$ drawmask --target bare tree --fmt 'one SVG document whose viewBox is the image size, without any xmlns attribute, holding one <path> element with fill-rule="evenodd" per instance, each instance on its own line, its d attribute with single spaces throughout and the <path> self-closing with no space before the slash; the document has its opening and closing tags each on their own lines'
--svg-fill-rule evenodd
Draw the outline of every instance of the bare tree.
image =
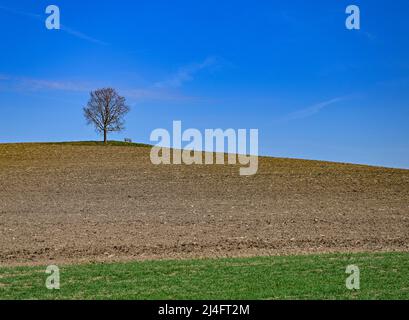
<svg viewBox="0 0 409 320">
<path fill-rule="evenodd" d="M 90 99 L 86 107 L 83 108 L 84 114 L 88 124 L 93 124 L 98 132 L 104 134 L 104 143 L 107 144 L 107 136 L 108 132 L 116 132 L 124 130 L 124 117 L 131 109 L 126 105 L 124 97 L 119 96 L 115 90 L 111 88 L 103 88 L 90 92 Z"/>
</svg>

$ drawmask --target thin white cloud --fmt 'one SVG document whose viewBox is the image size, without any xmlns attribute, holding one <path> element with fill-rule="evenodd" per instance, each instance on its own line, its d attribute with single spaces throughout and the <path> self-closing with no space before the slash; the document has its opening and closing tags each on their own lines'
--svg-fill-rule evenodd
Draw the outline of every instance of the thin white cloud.
<svg viewBox="0 0 409 320">
<path fill-rule="evenodd" d="M 140 88 L 123 90 L 124 94 L 129 97 L 138 100 L 187 100 L 194 99 L 194 97 L 184 95 L 179 93 L 174 90 L 183 86 L 186 82 L 193 81 L 196 74 L 205 69 L 217 65 L 218 61 L 215 57 L 207 57 L 206 59 L 199 63 L 190 64 L 180 68 L 174 75 L 164 80 L 155 82 L 154 84 L 145 88 Z"/>
<path fill-rule="evenodd" d="M 85 82 L 58 80 L 42 79 L 26 77 L 22 77 L 0 74 L 0 90 L 4 91 L 21 92 L 27 93 L 34 92 L 64 91 L 67 92 L 82 92 L 87 93 L 101 87 L 110 86 L 106 84 Z M 192 99 L 193 98 L 177 92 L 173 92 L 164 88 L 144 87 L 146 88 L 129 88 L 119 87 L 118 91 L 127 98 L 136 101 L 144 100 L 145 101 L 159 100 L 166 101 L 176 101 Z"/>
<path fill-rule="evenodd" d="M 138 88 L 136 89 L 123 89 L 119 91 L 127 98 L 138 101 L 144 100 L 148 100 L 150 101 L 154 100 L 163 101 L 175 101 L 188 100 L 194 98 L 182 94 L 171 92 L 165 90 L 155 89 Z"/>
<path fill-rule="evenodd" d="M 109 43 L 93 38 L 83 33 L 70 28 L 65 25 L 61 24 L 61 30 L 67 33 L 80 39 L 86 40 L 86 41 L 94 43 L 105 46 L 108 46 L 109 44 Z"/>
<path fill-rule="evenodd" d="M 52 90 L 67 91 L 87 91 L 91 90 L 92 86 L 83 83 L 67 81 L 49 80 L 15 76 L 0 74 L 1 85 L 0 88 L 3 89 L 7 89 L 13 91 L 48 91 Z"/>
<path fill-rule="evenodd" d="M 163 81 L 156 82 L 153 87 L 158 88 L 177 88 L 182 86 L 186 82 L 193 81 L 194 75 L 202 70 L 216 64 L 216 58 L 212 57 L 208 57 L 202 62 L 193 64 L 180 68 L 174 75 Z"/>
<path fill-rule="evenodd" d="M 83 40 L 101 45 L 109 45 L 108 43 L 94 38 L 87 35 L 79 31 L 73 29 L 65 25 L 61 24 L 61 28 L 60 30 L 66 33 Z M 0 10 L 17 15 L 28 17 L 37 20 L 43 20 L 45 21 L 46 16 L 43 16 L 39 14 L 36 14 L 22 11 L 11 8 L 5 7 L 0 5 Z"/>
<path fill-rule="evenodd" d="M 205 68 L 215 65 L 216 61 L 215 58 L 206 58 L 203 62 L 189 65 L 180 69 L 174 76 L 163 81 L 156 82 L 149 86 L 134 88 L 119 87 L 118 90 L 126 97 L 135 101 L 147 100 L 178 101 L 195 99 L 195 97 L 185 95 L 174 89 L 181 87 L 187 81 L 192 81 L 196 73 Z M 110 86 L 105 83 L 95 83 L 47 79 L 42 79 L 27 77 L 14 76 L 0 73 L 0 90 L 33 92 L 34 91 L 56 91 L 79 92 L 89 92 L 99 87 Z"/>
<path fill-rule="evenodd" d="M 75 82 L 65 81 L 46 80 L 40 79 L 25 78 L 21 78 L 17 80 L 19 81 L 21 87 L 34 91 L 43 90 L 49 90 L 72 91 L 88 91 L 92 88 L 87 85 Z"/>
<path fill-rule="evenodd" d="M 346 99 L 346 97 L 338 97 L 314 105 L 307 108 L 296 111 L 289 114 L 285 116 L 280 120 L 284 121 L 288 121 L 305 118 L 309 117 L 321 111 L 325 108 L 332 105 L 342 101 Z"/>
</svg>

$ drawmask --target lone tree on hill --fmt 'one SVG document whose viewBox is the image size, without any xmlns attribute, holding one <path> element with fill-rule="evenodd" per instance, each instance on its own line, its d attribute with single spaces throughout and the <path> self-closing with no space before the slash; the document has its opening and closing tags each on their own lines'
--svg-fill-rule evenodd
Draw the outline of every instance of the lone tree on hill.
<svg viewBox="0 0 409 320">
<path fill-rule="evenodd" d="M 130 110 L 129 106 L 126 105 L 124 97 L 119 96 L 115 89 L 111 88 L 105 88 L 91 91 L 89 100 L 87 106 L 83 108 L 84 114 L 88 124 L 94 124 L 96 131 L 104 135 L 104 144 L 107 144 L 107 136 L 108 132 L 118 132 L 124 130 L 124 117 Z"/>
</svg>

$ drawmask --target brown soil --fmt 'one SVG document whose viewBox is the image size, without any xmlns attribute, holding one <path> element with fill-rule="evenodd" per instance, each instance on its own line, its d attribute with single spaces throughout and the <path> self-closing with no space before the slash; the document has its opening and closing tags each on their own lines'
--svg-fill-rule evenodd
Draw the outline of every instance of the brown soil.
<svg viewBox="0 0 409 320">
<path fill-rule="evenodd" d="M 95 261 L 119 261 L 138 259 L 241 256 L 323 252 L 381 251 L 409 251 L 409 170 L 401 170 L 313 161 L 268 158 L 261 158 L 258 175 L 242 178 L 238 166 L 152 165 L 149 158 L 150 149 L 141 147 L 32 144 L 4 145 L 0 146 L 0 265 L 67 263 Z"/>
</svg>

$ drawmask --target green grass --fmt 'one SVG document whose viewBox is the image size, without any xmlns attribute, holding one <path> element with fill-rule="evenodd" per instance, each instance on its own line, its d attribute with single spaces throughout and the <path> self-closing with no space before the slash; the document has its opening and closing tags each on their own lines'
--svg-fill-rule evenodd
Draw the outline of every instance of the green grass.
<svg viewBox="0 0 409 320">
<path fill-rule="evenodd" d="M 45 267 L 24 267 L 0 268 L 0 299 L 7 299 L 409 299 L 409 253 L 380 253 L 378 254 L 341 254 L 302 256 L 270 257 L 176 261 L 151 261 L 110 264 L 69 265 L 60 267 L 61 277 L 61 290 L 49 290 L 45 288 Z M 351 291 L 346 290 L 345 281 L 348 275 L 344 272 L 349 264 L 357 265 L 360 269 L 361 290 Z"/>
<path fill-rule="evenodd" d="M 151 147 L 153 146 L 149 144 L 137 143 L 130 143 L 121 141 L 117 141 L 113 140 L 111 141 L 107 141 L 107 145 L 106 143 L 105 145 L 103 141 L 76 141 L 54 142 L 33 142 L 11 143 L 0 143 L 0 145 L 23 145 L 21 146 L 28 145 L 57 145 L 80 146 L 115 146 L 138 147 Z"/>
<path fill-rule="evenodd" d="M 106 146 L 104 145 L 113 146 L 118 146 L 137 147 L 152 147 L 152 145 L 139 143 L 129 143 L 121 141 L 107 141 L 107 145 L 106 143 L 105 145 L 103 141 L 70 141 L 66 142 L 57 142 L 41 143 L 44 144 L 52 144 L 63 145 L 84 146 Z"/>
</svg>

